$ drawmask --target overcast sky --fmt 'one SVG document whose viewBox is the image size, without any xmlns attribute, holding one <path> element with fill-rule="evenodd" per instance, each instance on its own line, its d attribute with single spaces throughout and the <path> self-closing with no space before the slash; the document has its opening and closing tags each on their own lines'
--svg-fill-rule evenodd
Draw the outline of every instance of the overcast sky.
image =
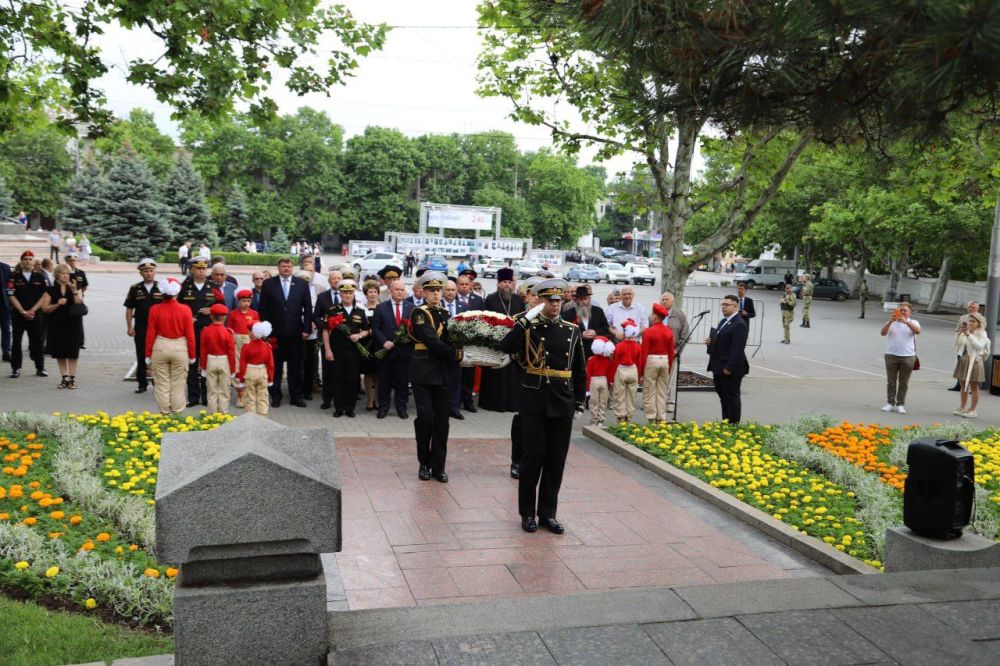
<svg viewBox="0 0 1000 666">
<path fill-rule="evenodd" d="M 502 130 L 513 134 L 522 150 L 533 150 L 552 145 L 547 129 L 516 123 L 508 118 L 510 105 L 504 98 L 480 98 L 476 93 L 476 58 L 482 44 L 476 29 L 476 0 L 345 0 L 354 15 L 362 21 L 396 26 L 388 35 L 384 49 L 360 60 L 360 65 L 346 85 L 331 90 L 329 97 L 317 94 L 299 97 L 276 87 L 270 91 L 283 113 L 292 113 L 302 105 L 324 110 L 349 136 L 362 133 L 369 124 L 397 128 L 409 136 Z M 149 56 L 147 37 L 117 29 L 109 31 L 102 41 L 105 62 L 116 67 L 100 82 L 116 115 L 124 117 L 135 106 L 153 111 L 162 130 L 177 137 L 177 126 L 170 118 L 170 108 L 157 102 L 152 92 L 125 83 L 123 63 L 130 58 Z M 628 170 L 639 156 L 632 154 L 605 162 L 609 174 Z M 583 151 L 578 162 L 583 165 L 589 162 L 594 151 Z"/>
</svg>

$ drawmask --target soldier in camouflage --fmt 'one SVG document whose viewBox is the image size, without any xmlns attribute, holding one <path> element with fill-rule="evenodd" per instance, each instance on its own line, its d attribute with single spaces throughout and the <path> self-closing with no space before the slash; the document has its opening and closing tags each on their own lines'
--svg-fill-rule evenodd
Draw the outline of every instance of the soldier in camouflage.
<svg viewBox="0 0 1000 666">
<path fill-rule="evenodd" d="M 811 275 L 806 274 L 801 288 L 800 295 L 803 301 L 803 317 L 800 327 L 810 328 L 810 313 L 812 298 L 814 287 Z"/>
<path fill-rule="evenodd" d="M 782 318 L 782 322 L 784 333 L 784 337 L 781 344 L 790 344 L 790 327 L 794 319 L 794 311 L 796 300 L 791 284 L 785 284 L 785 295 L 780 302 L 780 306 Z"/>
<path fill-rule="evenodd" d="M 859 290 L 860 312 L 859 318 L 864 319 L 865 317 L 865 312 L 866 302 L 869 298 L 869 291 L 867 281 L 863 279 L 861 282 Z"/>
</svg>

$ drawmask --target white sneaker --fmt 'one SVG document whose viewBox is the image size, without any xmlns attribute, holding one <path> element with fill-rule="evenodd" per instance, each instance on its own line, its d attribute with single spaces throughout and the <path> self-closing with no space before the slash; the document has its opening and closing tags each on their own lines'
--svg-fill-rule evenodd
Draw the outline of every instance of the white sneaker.
<svg viewBox="0 0 1000 666">
<path fill-rule="evenodd" d="M 887 412 L 891 412 L 895 411 L 895 409 L 894 405 L 888 403 L 880 409 L 882 410 L 880 411 Z"/>
<path fill-rule="evenodd" d="M 960 408 L 960 409 L 953 411 L 953 415 L 960 416 L 965 416 L 966 412 L 965 410 Z"/>
<path fill-rule="evenodd" d="M 905 414 L 907 413 L 907 411 L 903 405 L 898 405 L 895 408 L 896 413 Z"/>
<path fill-rule="evenodd" d="M 966 418 L 976 418 L 978 414 L 974 411 L 966 411 L 962 416 Z"/>
</svg>

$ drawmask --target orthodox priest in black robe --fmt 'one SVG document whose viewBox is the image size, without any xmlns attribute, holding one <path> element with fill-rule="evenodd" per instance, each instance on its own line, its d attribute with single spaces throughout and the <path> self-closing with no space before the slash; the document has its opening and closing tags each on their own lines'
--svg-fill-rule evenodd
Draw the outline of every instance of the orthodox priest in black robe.
<svg viewBox="0 0 1000 666">
<path fill-rule="evenodd" d="M 483 369 L 480 387 L 479 408 L 491 411 L 504 412 L 514 412 L 518 411 L 519 387 L 520 382 L 516 365 L 512 363 L 501 369 Z M 524 302 L 515 291 L 514 273 L 509 267 L 497 270 L 498 291 L 486 296 L 484 309 L 513 317 L 525 310 Z"/>
</svg>

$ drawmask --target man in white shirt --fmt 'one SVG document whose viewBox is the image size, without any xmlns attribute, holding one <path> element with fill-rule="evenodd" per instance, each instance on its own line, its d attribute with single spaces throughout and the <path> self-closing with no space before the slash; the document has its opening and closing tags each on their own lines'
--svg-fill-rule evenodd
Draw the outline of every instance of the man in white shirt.
<svg viewBox="0 0 1000 666">
<path fill-rule="evenodd" d="M 50 252 L 49 258 L 53 260 L 57 265 L 59 262 L 59 254 L 62 238 L 60 234 L 57 230 L 53 229 L 53 231 L 49 234 Z"/>
<path fill-rule="evenodd" d="M 187 273 L 192 241 L 188 240 L 181 244 L 178 250 L 178 262 L 181 275 L 186 275 Z"/>
<path fill-rule="evenodd" d="M 635 321 L 639 327 L 641 333 L 648 325 L 648 316 L 644 308 L 634 301 L 634 292 L 631 286 L 621 287 L 620 294 L 621 300 L 608 308 L 607 313 L 612 333 L 616 339 L 621 340 L 625 337 L 621 323 L 629 319 Z"/>
</svg>

